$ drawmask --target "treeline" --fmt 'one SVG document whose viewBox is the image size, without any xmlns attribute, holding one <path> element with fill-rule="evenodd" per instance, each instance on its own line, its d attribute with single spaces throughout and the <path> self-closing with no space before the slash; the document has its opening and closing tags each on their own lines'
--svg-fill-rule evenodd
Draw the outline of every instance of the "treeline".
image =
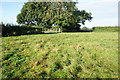
<svg viewBox="0 0 120 80">
<path fill-rule="evenodd" d="M 62 32 L 116 32 L 120 31 L 120 26 L 107 26 L 101 27 L 103 26 L 99 27 L 92 27 L 94 28 L 83 27 L 78 30 L 73 30 L 75 29 L 72 30 L 67 30 Z"/>
<path fill-rule="evenodd" d="M 6 25 L 2 23 L 0 24 L 2 28 L 2 35 L 3 37 L 10 36 L 17 36 L 21 35 L 34 34 L 38 34 L 42 33 L 42 28 L 37 28 L 23 25 L 21 26 L 19 25 L 7 24 Z"/>
<path fill-rule="evenodd" d="M 118 32 L 119 31 L 119 27 L 117 26 L 107 26 L 103 27 L 93 27 L 93 31 L 96 32 Z"/>
<path fill-rule="evenodd" d="M 22 26 L 18 25 L 10 24 L 5 24 L 1 23 L 0 26 L 0 36 L 2 34 L 3 37 L 10 36 L 15 36 L 24 35 L 35 34 L 39 34 L 44 33 L 44 30 L 42 28 L 36 27 L 32 27 L 25 25 L 20 25 Z M 62 31 L 65 32 L 118 32 L 119 31 L 119 27 L 117 26 L 106 26 L 104 27 L 94 27 L 90 29 L 91 28 L 86 27 L 80 28 L 82 29 L 76 30 L 77 29 Z"/>
</svg>

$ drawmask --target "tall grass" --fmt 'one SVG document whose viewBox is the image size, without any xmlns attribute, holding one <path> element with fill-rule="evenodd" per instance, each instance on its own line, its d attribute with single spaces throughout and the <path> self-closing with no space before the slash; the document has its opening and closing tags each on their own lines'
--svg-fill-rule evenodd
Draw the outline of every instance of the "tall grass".
<svg viewBox="0 0 120 80">
<path fill-rule="evenodd" d="M 3 40 L 2 44 L 2 51 L 3 55 L 2 60 L 3 58 L 2 65 L 2 77 L 5 78 L 16 78 L 14 77 L 23 78 L 118 78 L 118 34 L 115 32 L 94 32 L 90 33 L 69 33 L 49 34 L 33 35 L 13 37 L 3 37 L 2 40 Z"/>
</svg>

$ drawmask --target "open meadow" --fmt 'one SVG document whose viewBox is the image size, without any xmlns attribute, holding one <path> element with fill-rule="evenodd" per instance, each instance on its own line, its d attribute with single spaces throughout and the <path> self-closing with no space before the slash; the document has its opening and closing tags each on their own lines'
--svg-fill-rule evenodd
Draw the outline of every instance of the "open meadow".
<svg viewBox="0 0 120 80">
<path fill-rule="evenodd" d="M 62 33 L 46 34 L 42 34 L 26 35 L 18 36 L 2 37 L 2 77 L 5 78 L 56 78 L 118 78 L 118 32 L 90 32 L 86 33 L 85 32 L 81 33 Z"/>
</svg>

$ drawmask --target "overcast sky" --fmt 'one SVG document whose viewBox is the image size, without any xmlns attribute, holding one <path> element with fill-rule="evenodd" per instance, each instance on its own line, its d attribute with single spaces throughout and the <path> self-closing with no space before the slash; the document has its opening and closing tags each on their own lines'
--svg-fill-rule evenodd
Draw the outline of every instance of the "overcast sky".
<svg viewBox="0 0 120 80">
<path fill-rule="evenodd" d="M 93 17 L 92 21 L 90 22 L 87 21 L 85 25 L 81 25 L 84 26 L 90 27 L 99 26 L 117 26 L 118 24 L 118 4 L 119 0 L 75 0 L 79 2 L 77 5 L 78 9 L 81 10 L 87 10 L 85 11 L 90 12 L 92 13 L 92 17 Z M 0 0 L 0 22 L 6 23 L 10 23 L 17 24 L 16 19 L 17 14 L 19 14 L 21 9 L 25 2 L 29 1 L 27 0 Z"/>
</svg>

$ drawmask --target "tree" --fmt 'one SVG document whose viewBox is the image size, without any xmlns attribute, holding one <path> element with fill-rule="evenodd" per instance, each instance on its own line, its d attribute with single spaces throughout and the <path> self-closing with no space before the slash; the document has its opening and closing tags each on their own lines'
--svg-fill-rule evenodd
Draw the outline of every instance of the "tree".
<svg viewBox="0 0 120 80">
<path fill-rule="evenodd" d="M 17 21 L 20 25 L 21 24 L 32 26 L 37 26 L 50 29 L 50 28 L 54 27 L 52 26 L 53 24 L 57 27 L 55 28 L 59 28 L 63 30 L 71 30 L 76 29 L 76 30 L 80 29 L 81 24 L 80 24 L 81 22 L 84 26 L 86 20 L 90 20 L 89 21 L 92 19 L 91 15 L 93 14 L 89 13 L 88 13 L 84 10 L 81 11 L 77 9 L 76 4 L 76 2 L 27 2 L 23 7 L 20 14 L 17 15 Z M 31 0 L 33 1 L 35 0 Z"/>
</svg>

